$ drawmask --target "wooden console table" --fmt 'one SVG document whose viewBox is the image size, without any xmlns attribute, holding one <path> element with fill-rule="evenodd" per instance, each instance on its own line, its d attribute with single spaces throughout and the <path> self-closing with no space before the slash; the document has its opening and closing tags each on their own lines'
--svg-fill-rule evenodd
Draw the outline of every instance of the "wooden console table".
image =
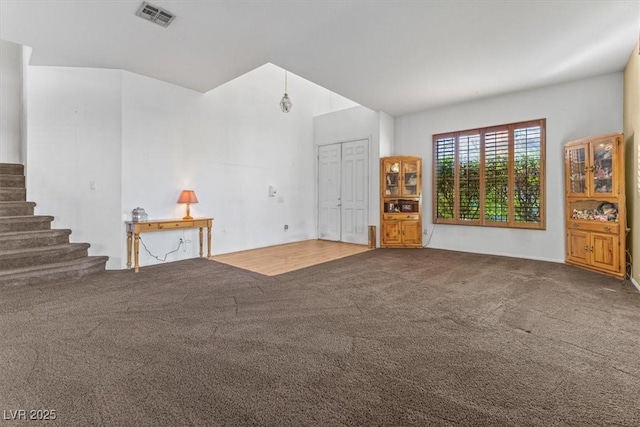
<svg viewBox="0 0 640 427">
<path fill-rule="evenodd" d="M 207 227 L 207 258 L 211 257 L 211 235 L 213 218 L 195 218 L 188 220 L 180 219 L 152 220 L 136 222 L 130 221 L 126 221 L 127 241 L 127 268 L 131 268 L 131 255 L 133 250 L 135 263 L 134 270 L 137 274 L 139 270 L 139 234 L 145 232 L 151 232 L 181 229 L 188 229 L 199 228 L 199 256 L 203 257 L 203 228 Z"/>
</svg>

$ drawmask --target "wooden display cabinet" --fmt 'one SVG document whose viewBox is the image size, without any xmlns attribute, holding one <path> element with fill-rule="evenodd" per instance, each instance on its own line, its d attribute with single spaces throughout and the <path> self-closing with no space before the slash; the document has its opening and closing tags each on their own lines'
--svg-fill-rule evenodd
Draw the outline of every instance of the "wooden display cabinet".
<svg viewBox="0 0 640 427">
<path fill-rule="evenodd" d="M 606 134 L 573 141 L 565 145 L 565 176 L 566 262 L 575 265 L 621 278 L 626 276 L 626 212 L 624 180 L 624 149 L 623 136 L 619 134 Z"/>
<path fill-rule="evenodd" d="M 421 193 L 422 175 L 422 169 L 421 158 L 410 156 L 397 156 L 381 158 L 381 247 L 422 247 Z"/>
</svg>

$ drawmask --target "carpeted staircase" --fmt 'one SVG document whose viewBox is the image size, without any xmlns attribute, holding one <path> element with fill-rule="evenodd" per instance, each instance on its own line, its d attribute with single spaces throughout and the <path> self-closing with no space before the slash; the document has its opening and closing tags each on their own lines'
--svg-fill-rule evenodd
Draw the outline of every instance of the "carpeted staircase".
<svg viewBox="0 0 640 427">
<path fill-rule="evenodd" d="M 70 230 L 51 230 L 52 216 L 34 215 L 35 203 L 26 201 L 26 191 L 23 165 L 0 163 L 0 286 L 31 284 L 71 279 L 104 270 L 108 256 L 88 256 L 89 243 L 69 243 Z"/>
</svg>

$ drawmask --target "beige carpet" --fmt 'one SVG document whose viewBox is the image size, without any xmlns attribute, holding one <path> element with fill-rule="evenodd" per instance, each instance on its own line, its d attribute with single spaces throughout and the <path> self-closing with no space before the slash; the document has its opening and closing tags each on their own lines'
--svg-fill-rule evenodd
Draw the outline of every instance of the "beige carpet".
<svg viewBox="0 0 640 427">
<path fill-rule="evenodd" d="M 269 276 L 274 276 L 292 271 L 361 253 L 369 250 L 367 246 L 348 243 L 320 240 L 310 240 L 256 249 L 215 256 L 210 259 L 240 268 Z"/>
</svg>

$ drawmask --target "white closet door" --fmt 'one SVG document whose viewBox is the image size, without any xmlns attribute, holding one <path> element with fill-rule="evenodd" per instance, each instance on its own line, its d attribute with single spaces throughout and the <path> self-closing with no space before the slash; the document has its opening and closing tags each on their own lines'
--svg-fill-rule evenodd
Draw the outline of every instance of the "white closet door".
<svg viewBox="0 0 640 427">
<path fill-rule="evenodd" d="M 341 216 L 342 241 L 361 244 L 367 244 L 368 238 L 367 230 L 368 216 L 368 139 L 342 143 Z"/>
<path fill-rule="evenodd" d="M 367 224 L 368 220 L 368 174 L 369 168 L 368 139 L 322 146 L 318 147 L 318 239 L 340 241 L 362 244 L 366 244 L 368 240 Z"/>
<path fill-rule="evenodd" d="M 341 143 L 318 147 L 318 239 L 340 241 L 341 239 L 340 189 L 341 178 Z"/>
</svg>

